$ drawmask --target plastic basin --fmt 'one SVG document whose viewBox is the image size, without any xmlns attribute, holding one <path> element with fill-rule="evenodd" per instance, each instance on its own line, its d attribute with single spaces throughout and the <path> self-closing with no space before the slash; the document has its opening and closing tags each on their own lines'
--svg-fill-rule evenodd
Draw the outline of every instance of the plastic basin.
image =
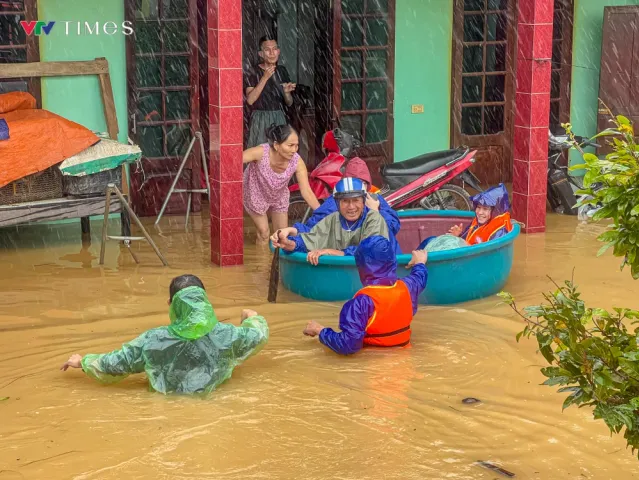
<svg viewBox="0 0 639 480">
<path fill-rule="evenodd" d="M 520 225 L 514 225 L 513 230 L 504 237 L 482 244 L 446 251 L 429 253 L 427 266 L 428 270 L 428 282 L 425 290 L 420 297 L 420 304 L 445 305 L 470 301 L 490 296 L 500 291 L 508 279 L 513 264 L 514 241 L 520 233 Z M 306 261 L 306 254 L 299 253 L 285 254 L 280 254 L 280 277 L 283 284 L 288 290 L 306 298 L 322 301 L 344 301 L 349 299 L 362 287 L 353 257 L 321 257 L 318 265 L 314 266 Z M 398 211 L 402 226 L 397 237 L 403 252 L 408 252 L 397 256 L 399 278 L 411 272 L 405 268 L 411 257 L 410 252 L 419 245 L 422 240 L 430 236 L 445 234 L 453 224 L 470 224 L 475 212 L 451 211 L 418 211 Z"/>
</svg>

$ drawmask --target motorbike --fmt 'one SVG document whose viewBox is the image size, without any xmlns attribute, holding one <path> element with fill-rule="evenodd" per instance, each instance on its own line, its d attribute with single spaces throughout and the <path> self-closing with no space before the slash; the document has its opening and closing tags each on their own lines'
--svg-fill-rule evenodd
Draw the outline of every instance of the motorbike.
<svg viewBox="0 0 639 480">
<path fill-rule="evenodd" d="M 578 215 L 576 191 L 583 187 L 574 179 L 576 178 L 568 174 L 568 167 L 560 165 L 559 162 L 564 152 L 570 149 L 572 145 L 568 135 L 555 135 L 549 130 L 549 149 L 547 175 L 547 198 L 552 209 L 557 213 L 569 215 Z M 598 148 L 601 146 L 585 137 L 575 136 L 575 140 L 583 147 L 591 147 Z"/>
<path fill-rule="evenodd" d="M 380 171 L 384 184 L 379 193 L 395 210 L 413 209 L 444 210 L 472 210 L 472 204 L 469 195 L 464 188 L 451 183 L 454 179 L 463 185 L 467 184 L 477 191 L 481 191 L 480 181 L 467 169 L 474 163 L 476 152 L 466 148 L 460 148 L 425 154 L 411 159 L 381 167 Z M 360 145 L 350 134 L 336 129 L 324 135 L 323 148 L 329 151 L 327 155 L 309 175 L 309 183 L 318 200 L 322 201 L 330 196 L 335 185 L 342 177 L 350 155 Z M 299 184 L 289 186 L 291 193 L 290 205 L 296 211 L 302 208 L 306 211 L 302 221 L 306 220 L 310 212 L 299 192 Z M 331 146 L 332 138 L 336 138 L 336 145 Z M 290 218 L 297 218 L 294 212 Z"/>
</svg>

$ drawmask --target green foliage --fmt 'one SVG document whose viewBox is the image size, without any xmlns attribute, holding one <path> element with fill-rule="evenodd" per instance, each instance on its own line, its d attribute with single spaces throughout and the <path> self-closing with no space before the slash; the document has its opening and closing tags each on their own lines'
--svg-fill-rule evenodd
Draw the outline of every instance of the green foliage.
<svg viewBox="0 0 639 480">
<path fill-rule="evenodd" d="M 555 285 L 557 290 L 543 295 L 547 302 L 541 305 L 525 307 L 523 311 L 518 308 L 511 294 L 504 292 L 499 294 L 503 301 L 525 320 L 526 326 L 516 339 L 536 337 L 540 352 L 551 366 L 542 369 L 542 373 L 547 379 L 543 385 L 560 386 L 559 393 L 569 393 L 563 404 L 564 409 L 572 405 L 594 407 L 594 418 L 603 420 L 612 432 L 619 433 L 624 429 L 624 437 L 633 451 L 639 450 L 639 327 L 633 329 L 630 325 L 639 323 L 639 311 L 617 308 L 612 312 L 597 308 L 587 308 L 572 281 L 566 281 L 564 286 Z"/>
<path fill-rule="evenodd" d="M 602 254 L 611 246 L 615 256 L 623 258 L 621 269 L 629 265 L 634 279 L 639 279 L 639 147 L 635 141 L 633 125 L 626 117 L 618 116 L 610 121 L 616 126 L 598 134 L 594 138 L 608 139 L 613 151 L 602 160 L 592 153 L 584 153 L 576 142 L 569 123 L 564 125 L 573 142 L 573 146 L 583 154 L 584 164 L 573 166 L 571 170 L 585 170 L 584 189 L 577 192 L 579 194 L 590 195 L 592 199 L 582 201 L 578 206 L 585 204 L 600 204 L 604 206 L 594 215 L 593 220 L 609 219 L 613 221 L 608 230 L 600 236 L 599 240 L 605 243 L 598 255 Z M 597 184 L 603 185 L 598 189 L 592 188 Z"/>
<path fill-rule="evenodd" d="M 555 285 L 557 290 L 543 295 L 547 303 L 519 310 L 511 294 L 504 292 L 499 294 L 503 301 L 525 320 L 526 326 L 516 339 L 535 337 L 540 351 L 550 366 L 540 370 L 547 379 L 544 384 L 550 386 L 560 386 L 559 393 L 569 393 L 563 404 L 564 409 L 572 405 L 593 407 L 594 418 L 603 420 L 612 432 L 619 433 L 623 430 L 625 439 L 634 452 L 639 450 L 639 329 L 631 326 L 639 322 L 639 311 L 615 307 L 611 313 L 603 309 L 587 307 L 572 281 L 566 281 L 564 286 Z M 634 279 L 639 279 L 639 147 L 635 141 L 633 126 L 627 118 L 619 116 L 611 120 L 615 127 L 606 130 L 595 137 L 611 139 L 612 152 L 604 160 L 582 150 L 572 133 L 570 124 L 564 125 L 576 149 L 582 153 L 585 164 L 573 166 L 572 170 L 585 169 L 584 189 L 577 193 L 594 197 L 580 204 L 601 204 L 602 208 L 594 216 L 595 220 L 610 219 L 614 222 L 598 239 L 606 244 L 600 249 L 598 256 L 612 246 L 615 256 L 623 258 L 621 268 L 629 264 Z"/>
</svg>

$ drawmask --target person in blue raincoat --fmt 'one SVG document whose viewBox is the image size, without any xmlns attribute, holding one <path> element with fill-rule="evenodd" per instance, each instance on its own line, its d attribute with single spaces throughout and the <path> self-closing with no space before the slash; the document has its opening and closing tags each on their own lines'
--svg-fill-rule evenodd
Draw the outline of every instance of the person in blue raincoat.
<svg viewBox="0 0 639 480">
<path fill-rule="evenodd" d="M 363 288 L 350 300 L 344 304 L 339 317 L 339 332 L 325 327 L 314 321 L 309 322 L 303 333 L 308 336 L 319 336 L 319 341 L 338 354 L 347 355 L 356 353 L 365 346 L 388 347 L 399 347 L 407 345 L 410 341 L 412 317 L 417 313 L 419 295 L 426 288 L 427 278 L 427 270 L 425 266 L 427 255 L 425 251 L 414 251 L 409 265 L 412 269 L 410 274 L 400 280 L 396 275 L 397 264 L 395 255 L 389 241 L 381 236 L 374 236 L 363 240 L 355 254 L 355 258 Z"/>
<path fill-rule="evenodd" d="M 387 203 L 383 196 L 379 194 L 379 190 L 373 185 L 369 169 L 364 160 L 358 157 L 354 157 L 347 162 L 344 172 L 344 178 L 355 178 L 360 180 L 364 183 L 364 187 L 367 191 L 367 195 L 365 199 L 365 205 L 370 209 L 379 212 L 387 224 L 390 235 L 390 240 L 397 255 L 402 253 L 396 238 L 401 226 L 397 212 Z M 318 223 L 327 216 L 338 211 L 338 202 L 333 195 L 330 195 L 305 223 L 295 223 L 293 226 L 297 229 L 298 233 L 304 233 L 308 232 Z"/>
<path fill-rule="evenodd" d="M 172 280 L 170 287 L 170 325 L 148 330 L 132 341 L 123 345 L 121 349 L 105 354 L 72 355 L 61 369 L 66 371 L 69 367 L 80 368 L 90 377 L 102 383 L 116 383 L 131 374 L 146 372 L 150 389 L 165 394 L 170 393 L 189 394 L 210 392 L 230 377 L 234 368 L 260 351 L 267 342 L 269 335 L 269 329 L 265 319 L 252 310 L 244 310 L 240 327 L 225 323 L 219 323 L 212 306 L 207 297 L 201 280 L 193 275 L 182 275 Z"/>
<path fill-rule="evenodd" d="M 449 234 L 460 238 L 464 240 L 470 245 L 474 245 L 496 239 L 504 236 L 512 230 L 512 225 L 509 211 L 510 207 L 508 192 L 503 183 L 471 197 L 475 212 L 475 217 L 471 223 L 464 229 L 463 224 L 455 225 L 449 230 Z M 426 239 L 419 245 L 418 249 L 423 249 L 436 237 L 433 236 Z"/>
</svg>

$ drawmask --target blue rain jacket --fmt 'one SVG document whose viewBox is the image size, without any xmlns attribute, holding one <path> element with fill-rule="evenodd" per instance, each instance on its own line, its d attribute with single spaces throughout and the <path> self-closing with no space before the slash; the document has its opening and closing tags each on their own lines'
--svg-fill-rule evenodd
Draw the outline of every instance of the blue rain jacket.
<svg viewBox="0 0 639 480">
<path fill-rule="evenodd" d="M 487 206 L 492 208 L 491 218 L 502 214 L 510 210 L 510 205 L 508 192 L 504 184 L 500 183 L 499 185 L 477 194 L 471 198 L 474 210 L 479 205 Z M 496 239 L 505 236 L 508 232 L 504 226 L 494 233 L 492 239 Z M 418 249 L 424 249 L 435 236 L 426 238 L 419 246 Z M 466 239 L 470 227 L 470 223 L 464 230 L 460 236 L 460 238 Z"/>
<path fill-rule="evenodd" d="M 375 285 L 390 286 L 399 280 L 405 283 L 410 293 L 413 310 L 413 315 L 417 312 L 419 296 L 426 286 L 428 273 L 424 264 L 415 265 L 408 276 L 398 280 L 396 272 L 397 264 L 395 256 L 389 241 L 379 236 L 375 236 L 364 239 L 355 253 L 355 259 L 363 286 Z M 372 299 L 364 294 L 355 297 L 344 304 L 340 312 L 339 323 L 340 333 L 330 328 L 324 328 L 319 335 L 320 342 L 339 354 L 346 355 L 352 354 L 362 349 L 367 324 L 374 311 L 374 304 Z"/>
<path fill-rule="evenodd" d="M 396 211 L 392 209 L 382 195 L 376 194 L 371 194 L 380 201 L 379 212 L 386 222 L 389 232 L 390 240 L 396 255 L 402 254 L 399 244 L 395 238 L 400 229 L 400 220 Z M 308 232 L 319 222 L 327 216 L 338 211 L 338 205 L 334 197 L 330 195 L 319 208 L 314 211 L 312 216 L 304 224 L 296 222 L 293 226 L 298 230 L 298 233 L 304 233 Z"/>
</svg>

